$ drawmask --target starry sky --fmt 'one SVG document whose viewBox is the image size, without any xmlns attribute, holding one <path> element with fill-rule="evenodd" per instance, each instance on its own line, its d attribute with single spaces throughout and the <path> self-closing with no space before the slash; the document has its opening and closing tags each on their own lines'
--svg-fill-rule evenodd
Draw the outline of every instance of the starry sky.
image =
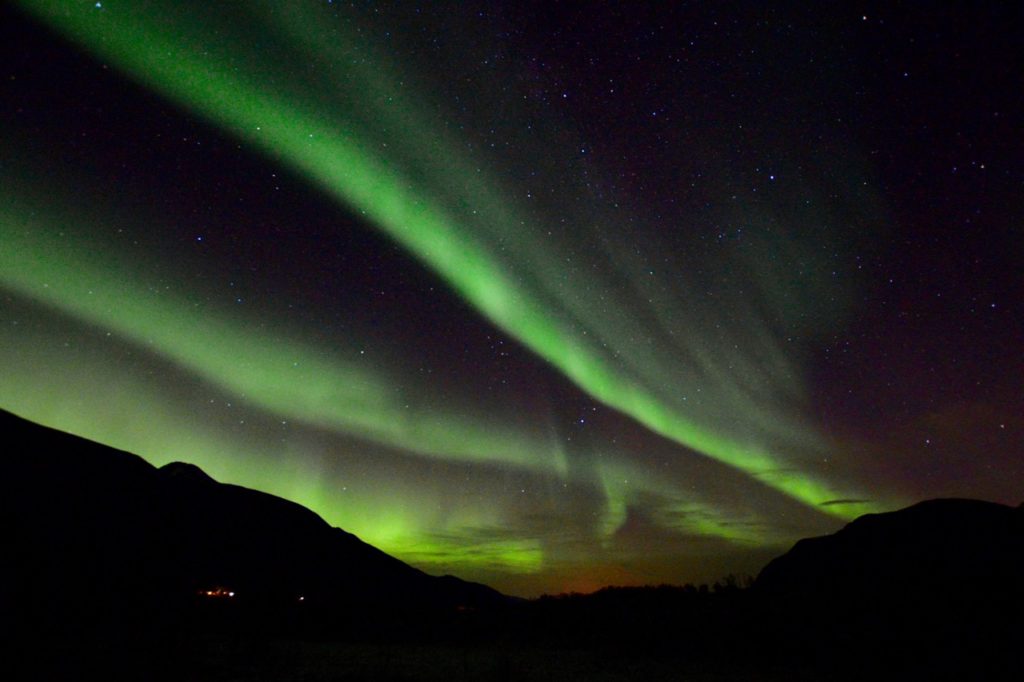
<svg viewBox="0 0 1024 682">
<path fill-rule="evenodd" d="M 1015 505 L 1024 500 L 1024 235 L 1024 156 L 1018 8 L 873 4 L 652 3 L 474 2 L 60 2 L 20 0 L 0 11 L 0 408 L 138 454 L 155 464 L 193 461 L 219 480 L 265 490 L 308 506 L 332 523 L 431 573 L 451 573 L 524 596 L 625 584 L 701 582 L 756 570 L 798 538 L 833 531 L 854 517 L 940 496 L 971 496 Z"/>
</svg>

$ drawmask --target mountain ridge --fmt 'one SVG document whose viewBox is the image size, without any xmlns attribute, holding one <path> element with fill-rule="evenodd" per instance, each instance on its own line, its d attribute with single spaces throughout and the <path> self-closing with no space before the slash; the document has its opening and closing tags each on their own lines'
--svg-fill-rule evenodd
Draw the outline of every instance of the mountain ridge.
<svg viewBox="0 0 1024 682">
<path fill-rule="evenodd" d="M 1024 576 L 1024 504 L 1014 507 L 993 502 L 961 498 L 940 498 L 920 502 L 899 510 L 862 515 L 831 535 L 799 540 L 789 551 L 769 562 L 761 571 L 755 583 L 760 590 L 785 593 L 844 593 L 849 597 L 871 592 L 915 594 L 927 592 L 938 595 L 974 590 L 977 581 L 1015 581 Z"/>
<path fill-rule="evenodd" d="M 125 679 L 138 679 L 140 670 L 170 679 L 194 679 L 197 666 L 221 665 L 224 641 L 237 648 L 235 670 L 248 670 L 253 656 L 276 662 L 264 643 L 275 640 L 308 657 L 308 642 L 332 642 L 338 651 L 375 651 L 358 647 L 388 643 L 390 653 L 416 655 L 433 645 L 439 661 L 480 646 L 484 656 L 501 653 L 482 679 L 511 679 L 509 664 L 526 649 L 540 665 L 552 666 L 552 651 L 572 651 L 633 661 L 659 659 L 666 665 L 733 666 L 740 651 L 740 679 L 756 679 L 762 664 L 801 674 L 791 679 L 1014 679 L 1024 642 L 1018 619 L 1024 605 L 1024 507 L 961 499 L 929 500 L 904 509 L 859 517 L 832 535 L 804 539 L 766 565 L 749 591 L 729 582 L 709 590 L 686 587 L 623 588 L 530 601 L 516 600 L 451 576 L 432 577 L 380 551 L 294 502 L 215 480 L 194 465 L 177 462 L 156 468 L 137 456 L 0 413 L 2 431 L 13 444 L 0 485 L 0 536 L 7 544 L 8 580 L 0 583 L 2 621 L 16 626 L 19 665 L 29 672 L 25 679 L 82 679 L 90 668 L 109 680 L 111 666 L 123 670 Z M 367 675 L 358 679 L 387 679 L 388 663 L 375 654 Z"/>
<path fill-rule="evenodd" d="M 446 612 L 458 609 L 500 606 L 511 599 L 488 587 L 449 576 L 433 577 L 370 545 L 353 534 L 329 524 L 315 512 L 283 498 L 215 480 L 193 464 L 174 462 L 157 468 L 135 455 L 30 422 L 5 411 L 0 418 L 8 442 L 18 443 L 7 459 L 3 515 L 14 577 L 4 601 L 36 619 L 46 612 L 87 614 L 124 608 L 144 611 L 194 599 L 221 589 L 235 600 L 273 610 L 301 608 L 328 616 L 332 610 L 354 613 Z"/>
</svg>

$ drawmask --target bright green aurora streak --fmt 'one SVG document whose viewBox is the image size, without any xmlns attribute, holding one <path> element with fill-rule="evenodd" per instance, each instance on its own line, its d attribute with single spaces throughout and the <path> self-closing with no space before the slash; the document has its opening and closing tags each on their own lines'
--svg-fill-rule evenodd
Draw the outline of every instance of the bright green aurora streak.
<svg viewBox="0 0 1024 682">
<path fill-rule="evenodd" d="M 426 98 L 417 99 L 356 34 L 310 5 L 247 2 L 241 12 L 211 5 L 197 17 L 194 6 L 177 3 L 137 4 L 106 2 L 102 12 L 92 11 L 92 3 L 22 2 L 45 21 L 155 90 L 203 115 L 255 147 L 283 161 L 373 223 L 427 265 L 493 323 L 537 353 L 591 396 L 630 416 L 657 433 L 738 470 L 809 506 L 861 495 L 777 448 L 777 438 L 763 438 L 765 419 L 755 417 L 748 401 L 728 400 L 743 396 L 742 383 L 704 385 L 705 407 L 689 411 L 678 396 L 694 376 L 706 380 L 722 373 L 716 362 L 700 362 L 707 338 L 689 344 L 685 368 L 666 375 L 663 362 L 674 368 L 679 360 L 647 360 L 624 338 L 625 330 L 642 325 L 621 305 L 595 310 L 582 303 L 576 283 L 555 287 L 563 254 L 542 243 L 545 221 L 478 170 L 480 162 L 458 151 L 444 127 L 429 116 Z M 16 272 L 4 263 L 4 284 L 23 292 L 38 281 L 36 273 Z M 374 409 L 345 401 L 339 407 L 353 424 Z M 776 429 L 806 450 L 814 439 L 785 425 Z M 159 344 L 168 354 L 202 358 L 187 347 L 175 349 L 178 338 Z M 257 370 L 275 363 L 254 346 L 248 365 Z M 98 307 L 74 311 L 87 319 L 107 323 Z M 142 323 L 129 332 L 136 337 L 149 337 L 159 326 Z M 589 279 L 589 296 L 613 286 Z M 842 516 L 853 515 L 835 504 L 827 511 Z M 297 388 L 288 392 L 288 399 L 303 400 Z M 250 36 L 266 36 L 257 49 Z M 212 327 L 204 336 L 215 339 L 220 332 Z"/>
</svg>

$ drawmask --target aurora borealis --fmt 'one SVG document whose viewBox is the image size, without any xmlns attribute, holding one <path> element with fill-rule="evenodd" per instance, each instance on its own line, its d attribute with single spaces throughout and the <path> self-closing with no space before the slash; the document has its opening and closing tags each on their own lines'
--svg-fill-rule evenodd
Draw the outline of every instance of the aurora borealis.
<svg viewBox="0 0 1024 682">
<path fill-rule="evenodd" d="M 450 572 L 521 595 L 629 583 L 714 579 L 727 572 L 748 572 L 796 537 L 831 531 L 848 518 L 926 497 L 954 494 L 1020 503 L 1022 390 L 1020 288 L 1021 146 L 1011 131 L 1021 111 L 999 40 L 980 36 L 1003 18 L 980 14 L 977 31 L 950 35 L 958 16 L 908 17 L 858 9 L 841 18 L 767 12 L 722 16 L 679 8 L 628 15 L 526 4 L 420 6 L 334 3 L 63 3 L 25 1 L 6 11 L 0 274 L 4 372 L 0 406 L 26 417 L 164 462 L 193 461 L 217 478 L 292 498 L 369 542 L 430 572 Z M 957 44 L 950 53 L 920 46 L 935 36 Z"/>
</svg>

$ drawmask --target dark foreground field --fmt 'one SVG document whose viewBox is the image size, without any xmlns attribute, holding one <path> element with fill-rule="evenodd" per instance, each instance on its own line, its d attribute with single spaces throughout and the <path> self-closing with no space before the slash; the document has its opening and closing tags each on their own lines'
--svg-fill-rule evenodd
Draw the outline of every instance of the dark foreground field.
<svg viewBox="0 0 1024 682">
<path fill-rule="evenodd" d="M 260 643 L 217 640 L 208 640 L 193 650 L 190 669 L 184 679 L 216 681 L 227 680 L 305 680 L 309 681 L 362 680 L 447 682 L 453 680 L 585 680 L 614 682 L 630 680 L 775 680 L 796 679 L 788 672 L 765 670 L 753 664 L 702 661 L 692 662 L 669 658 L 607 654 L 585 650 L 552 649 L 540 647 L 491 645 L 477 646 L 311 642 L 280 640 Z"/>
<path fill-rule="evenodd" d="M 859 594 L 857 602 L 809 600 L 762 594 L 755 588 L 728 587 L 717 592 L 665 587 L 609 590 L 592 595 L 542 599 L 490 611 L 418 616 L 414 613 L 324 619 L 247 609 L 240 602 L 197 603 L 173 622 L 155 617 L 126 624 L 102 619 L 80 620 L 76 626 L 29 624 L 14 635 L 0 675 L 3 679 L 206 680 L 291 680 L 318 681 L 365 680 L 609 680 L 1016 680 L 1024 666 L 1024 634 L 1019 621 L 1020 590 L 982 590 L 955 601 L 945 600 L 941 607 L 892 594 L 879 601 Z"/>
<path fill-rule="evenodd" d="M 683 657 L 518 645 L 493 644 L 465 646 L 445 644 L 363 643 L 282 639 L 259 640 L 214 637 L 193 639 L 185 646 L 163 646 L 125 651 L 125 640 L 115 639 L 102 643 L 89 653 L 64 646 L 51 647 L 40 644 L 37 650 L 13 665 L 10 658 L 1 672 L 6 680 L 69 680 L 88 679 L 125 680 L 266 681 L 301 680 L 306 682 L 377 681 L 416 681 L 433 682 L 505 680 L 542 681 L 586 680 L 596 682 L 683 680 L 691 681 L 748 680 L 752 682 L 784 680 L 939 679 L 933 666 L 924 666 L 918 671 L 893 668 L 891 677 L 863 667 L 834 669 L 753 658 L 738 650 L 733 657 L 713 659 L 698 657 L 692 660 Z"/>
</svg>

